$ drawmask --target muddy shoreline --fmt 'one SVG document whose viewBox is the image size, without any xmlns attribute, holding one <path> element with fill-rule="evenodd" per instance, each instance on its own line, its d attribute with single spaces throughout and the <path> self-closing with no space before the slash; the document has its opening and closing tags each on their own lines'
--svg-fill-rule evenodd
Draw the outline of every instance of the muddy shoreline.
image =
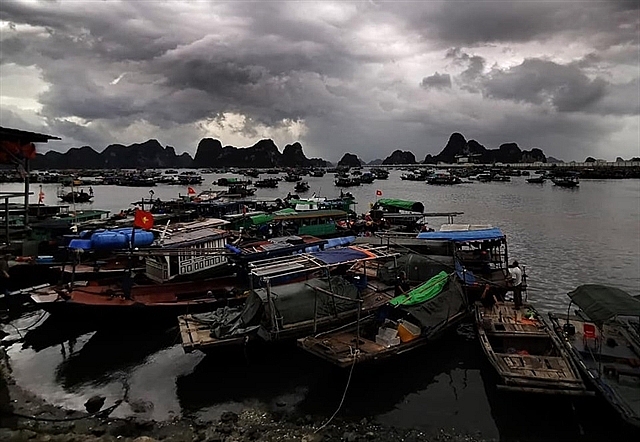
<svg viewBox="0 0 640 442">
<path fill-rule="evenodd" d="M 89 414 L 74 410 L 68 410 L 47 403 L 35 395 L 20 388 L 13 379 L 9 362 L 4 349 L 0 347 L 0 441 L 46 441 L 53 442 L 128 441 L 143 442 L 164 441 L 183 442 L 192 441 L 211 442 L 294 441 L 316 442 L 325 441 L 346 441 L 350 442 L 369 441 L 428 441 L 479 442 L 485 440 L 472 435 L 450 433 L 443 431 L 436 435 L 427 435 L 421 431 L 401 429 L 385 426 L 363 419 L 358 422 L 349 422 L 338 417 L 326 424 L 328 417 L 307 415 L 302 417 L 260 410 L 246 410 L 237 414 L 226 410 L 216 421 L 203 421 L 196 418 L 183 417 L 164 422 L 158 422 L 133 418 L 111 418 L 107 414 L 117 408 L 118 403 L 105 403 L 100 412 Z"/>
</svg>

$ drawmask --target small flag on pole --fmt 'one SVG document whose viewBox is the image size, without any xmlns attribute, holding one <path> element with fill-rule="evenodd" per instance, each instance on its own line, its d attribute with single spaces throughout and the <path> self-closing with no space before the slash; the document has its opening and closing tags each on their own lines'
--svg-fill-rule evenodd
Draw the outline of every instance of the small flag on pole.
<svg viewBox="0 0 640 442">
<path fill-rule="evenodd" d="M 138 209 L 135 213 L 134 220 L 134 226 L 139 227 L 146 230 L 150 229 L 154 223 L 154 219 L 152 213 Z"/>
<path fill-rule="evenodd" d="M 382 190 L 378 189 L 377 191 L 376 189 L 376 196 L 382 196 L 383 194 Z"/>
<path fill-rule="evenodd" d="M 195 189 L 193 189 L 193 188 L 189 186 L 188 189 L 188 195 L 195 195 L 196 193 Z"/>
</svg>

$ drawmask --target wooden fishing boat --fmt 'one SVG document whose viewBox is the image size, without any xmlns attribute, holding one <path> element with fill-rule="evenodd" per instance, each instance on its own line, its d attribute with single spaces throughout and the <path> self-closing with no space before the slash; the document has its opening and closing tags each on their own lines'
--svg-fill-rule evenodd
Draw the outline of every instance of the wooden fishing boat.
<svg viewBox="0 0 640 442">
<path fill-rule="evenodd" d="M 255 186 L 261 188 L 277 188 L 278 186 L 279 180 L 276 178 L 267 178 L 265 179 L 259 180 L 254 183 Z"/>
<path fill-rule="evenodd" d="M 395 259 L 398 254 L 390 251 L 385 247 L 352 247 L 260 261 L 250 264 L 249 284 L 253 287 L 243 307 L 236 309 L 222 309 L 203 315 L 185 315 L 178 318 L 181 333 L 183 349 L 187 352 L 195 350 L 208 351 L 227 346 L 240 345 L 249 340 L 278 341 L 298 338 L 347 323 L 361 316 L 365 316 L 390 300 L 393 296 L 394 287 L 384 283 L 376 277 L 378 269 L 386 261 Z"/>
<path fill-rule="evenodd" d="M 571 175 L 559 176 L 553 177 L 551 180 L 556 186 L 569 188 L 578 187 L 579 185 L 579 181 L 578 174 L 569 174 Z"/>
<path fill-rule="evenodd" d="M 61 201 L 69 203 L 87 203 L 92 201 L 93 197 L 91 194 L 84 192 L 84 190 L 77 191 L 73 191 L 67 192 L 62 191 L 58 193 L 58 197 Z"/>
<path fill-rule="evenodd" d="M 617 288 L 603 285 L 588 284 L 580 286 L 568 294 L 571 299 L 567 312 L 563 314 L 549 314 L 556 333 L 592 388 L 612 406 L 625 421 L 640 428 L 640 300 Z M 572 314 L 570 309 L 573 303 L 579 308 Z"/>
<path fill-rule="evenodd" d="M 517 310 L 512 302 L 499 303 L 488 309 L 479 302 L 475 303 L 475 319 L 479 340 L 483 351 L 500 378 L 499 389 L 519 392 L 576 395 L 587 395 L 587 389 L 581 378 L 579 370 L 558 338 L 538 314 L 534 307 L 526 303 Z"/>
<path fill-rule="evenodd" d="M 335 186 L 341 187 L 345 187 L 360 186 L 361 182 L 360 178 L 356 176 L 352 177 L 346 177 L 342 176 L 344 177 L 337 177 L 334 182 Z"/>
<path fill-rule="evenodd" d="M 202 280 L 175 283 L 132 285 L 127 289 L 124 283 L 109 283 L 104 285 L 90 284 L 77 284 L 71 289 L 57 288 L 48 288 L 34 292 L 30 297 L 37 307 L 57 316 L 78 317 L 88 320 L 102 321 L 107 320 L 129 320 L 141 321 L 146 319 L 161 320 L 173 320 L 180 314 L 207 311 L 224 305 L 239 305 L 246 297 L 240 287 L 238 278 L 232 277 L 222 277 Z"/>
<path fill-rule="evenodd" d="M 471 314 L 460 281 L 454 276 L 443 272 L 408 293 L 395 298 L 388 304 L 379 308 L 377 314 L 360 321 L 348 328 L 298 339 L 298 346 L 306 351 L 343 368 L 358 364 L 389 359 L 412 350 L 423 347 L 454 327 Z"/>
<path fill-rule="evenodd" d="M 309 191 L 310 187 L 307 181 L 298 181 L 295 186 L 295 191 L 298 192 L 302 193 L 303 192 Z"/>
<path fill-rule="evenodd" d="M 296 173 L 287 173 L 283 179 L 287 182 L 299 182 L 302 178 L 300 174 Z"/>
</svg>

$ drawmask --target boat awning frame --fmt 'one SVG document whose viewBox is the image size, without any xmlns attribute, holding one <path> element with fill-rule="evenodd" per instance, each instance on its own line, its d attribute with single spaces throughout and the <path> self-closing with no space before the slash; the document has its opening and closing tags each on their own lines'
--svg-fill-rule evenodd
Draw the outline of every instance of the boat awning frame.
<svg viewBox="0 0 640 442">
<path fill-rule="evenodd" d="M 349 249 L 362 252 L 362 256 L 344 261 L 327 263 L 323 261 L 317 256 L 317 252 L 299 254 L 294 256 L 290 256 L 278 257 L 255 261 L 249 264 L 249 269 L 250 275 L 267 280 L 271 278 L 284 276 L 299 273 L 303 271 L 309 272 L 319 270 L 327 269 L 334 266 L 342 264 L 354 264 L 359 262 L 387 258 L 393 258 L 399 256 L 399 253 L 390 251 L 388 247 L 384 246 L 372 246 L 361 245 L 357 246 L 348 246 Z"/>
</svg>

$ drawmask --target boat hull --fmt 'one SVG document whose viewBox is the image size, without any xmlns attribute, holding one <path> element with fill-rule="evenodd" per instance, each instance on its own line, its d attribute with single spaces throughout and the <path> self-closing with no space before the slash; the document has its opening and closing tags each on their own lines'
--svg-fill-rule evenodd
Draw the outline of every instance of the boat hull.
<svg viewBox="0 0 640 442">
<path fill-rule="evenodd" d="M 226 306 L 236 306 L 242 303 L 246 297 L 241 290 L 234 290 L 234 278 L 216 278 L 215 279 L 180 283 L 154 284 L 132 287 L 130 296 L 125 296 L 121 287 L 112 285 L 77 287 L 69 294 L 55 289 L 49 289 L 32 294 L 31 298 L 35 305 L 53 315 L 71 318 L 80 317 L 97 321 L 109 320 L 132 321 L 152 320 L 157 321 L 174 321 L 177 316 L 184 314 L 199 313 Z"/>
<path fill-rule="evenodd" d="M 475 319 L 479 342 L 484 353 L 500 379 L 499 389 L 523 393 L 577 395 L 589 395 L 578 369 L 562 345 L 531 305 L 526 305 L 516 310 L 512 302 L 502 303 L 491 308 L 486 308 L 478 301 L 475 305 Z"/>
<path fill-rule="evenodd" d="M 634 362 L 640 361 L 631 344 L 611 346 L 604 343 L 598 361 L 594 356 L 594 350 L 590 351 L 584 342 L 582 332 L 584 323 L 590 323 L 581 317 L 551 314 L 548 314 L 554 326 L 554 331 L 580 370 L 584 378 L 600 397 L 605 399 L 624 421 L 633 426 L 640 428 L 640 366 L 622 366 L 623 361 Z M 614 338 L 618 343 L 625 339 L 623 329 L 612 323 L 607 326 L 608 336 L 604 335 L 603 342 L 608 338 Z"/>
</svg>

